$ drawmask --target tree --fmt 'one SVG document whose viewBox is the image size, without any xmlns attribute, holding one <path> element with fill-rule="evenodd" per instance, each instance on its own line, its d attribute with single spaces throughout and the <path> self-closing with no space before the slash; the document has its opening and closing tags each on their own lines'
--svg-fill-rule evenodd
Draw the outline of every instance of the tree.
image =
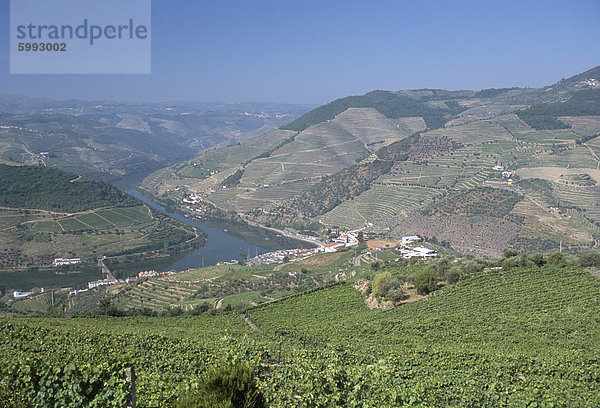
<svg viewBox="0 0 600 408">
<path fill-rule="evenodd" d="M 398 302 L 402 300 L 406 297 L 403 284 L 398 278 L 393 278 L 385 280 L 380 286 L 379 289 L 383 297 L 394 302 Z"/>
<path fill-rule="evenodd" d="M 567 265 L 566 259 L 563 253 L 559 252 L 553 252 L 546 257 L 546 260 L 547 264 L 560 267 L 563 267 Z"/>
<path fill-rule="evenodd" d="M 426 268 L 415 273 L 413 280 L 417 293 L 422 294 L 427 294 L 435 290 L 437 286 L 437 276 L 436 271 L 430 268 Z"/>
<path fill-rule="evenodd" d="M 382 294 L 382 286 L 388 281 L 392 279 L 391 273 L 387 272 L 383 272 L 385 273 L 380 273 L 374 276 L 374 277 L 371 283 L 372 292 L 375 294 Z"/>
<path fill-rule="evenodd" d="M 504 258 L 508 258 L 513 257 L 518 255 L 518 251 L 515 249 L 509 248 L 505 248 L 502 252 Z"/>
<path fill-rule="evenodd" d="M 544 265 L 546 261 L 544 258 L 545 257 L 541 254 L 535 254 L 531 256 L 530 259 L 535 265 L 539 267 Z"/>
<path fill-rule="evenodd" d="M 581 252 L 578 256 L 580 265 L 584 267 L 600 267 L 600 251 L 590 250 Z"/>
</svg>

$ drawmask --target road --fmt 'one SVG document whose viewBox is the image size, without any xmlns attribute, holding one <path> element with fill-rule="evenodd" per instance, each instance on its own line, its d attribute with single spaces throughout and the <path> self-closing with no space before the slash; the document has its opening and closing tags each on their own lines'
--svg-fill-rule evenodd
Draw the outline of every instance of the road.
<svg viewBox="0 0 600 408">
<path fill-rule="evenodd" d="M 281 230 L 271 227 L 267 227 L 246 219 L 244 221 L 250 225 L 269 230 L 277 233 L 286 237 L 307 242 L 314 244 L 318 246 L 323 246 L 324 243 L 320 241 L 316 238 L 303 235 L 299 234 L 294 234 Z"/>
<path fill-rule="evenodd" d="M 102 258 L 98 260 L 98 267 L 100 267 L 103 275 L 106 275 L 106 279 L 110 280 L 115 281 L 117 280 L 109 269 L 105 264 L 104 262 L 104 258 Z"/>
<path fill-rule="evenodd" d="M 355 266 L 357 267 L 360 266 L 361 259 L 364 254 L 361 254 L 356 257 L 355 256 L 354 265 Z"/>
</svg>

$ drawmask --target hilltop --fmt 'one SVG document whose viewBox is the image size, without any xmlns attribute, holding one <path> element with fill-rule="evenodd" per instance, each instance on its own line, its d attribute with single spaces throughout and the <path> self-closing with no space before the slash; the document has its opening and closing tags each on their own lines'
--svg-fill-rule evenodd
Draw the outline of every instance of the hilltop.
<svg viewBox="0 0 600 408">
<path fill-rule="evenodd" d="M 218 217 L 235 215 L 260 224 L 305 231 L 318 235 L 330 228 L 361 229 L 366 233 L 396 236 L 418 234 L 450 245 L 459 251 L 483 255 L 497 255 L 506 247 L 537 251 L 549 251 L 561 248 L 573 251 L 598 245 L 600 235 L 600 66 L 543 88 L 512 88 L 471 91 L 418 90 L 380 91 L 339 99 L 309 112 L 279 129 L 234 146 L 212 149 L 192 159 L 158 171 L 147 177 L 141 186 L 148 194 L 185 210 Z M 181 201 L 190 195 L 196 197 L 186 204 Z"/>
<path fill-rule="evenodd" d="M 13 270 L 27 267 L 33 268 L 50 266 L 55 258 L 80 258 L 84 261 L 94 262 L 100 255 L 112 256 L 139 253 L 179 252 L 187 248 L 199 245 L 203 242 L 202 236 L 197 236 L 193 230 L 150 208 L 138 200 L 106 183 L 94 181 L 57 169 L 37 166 L 11 166 L 0 163 L 0 270 Z"/>
</svg>

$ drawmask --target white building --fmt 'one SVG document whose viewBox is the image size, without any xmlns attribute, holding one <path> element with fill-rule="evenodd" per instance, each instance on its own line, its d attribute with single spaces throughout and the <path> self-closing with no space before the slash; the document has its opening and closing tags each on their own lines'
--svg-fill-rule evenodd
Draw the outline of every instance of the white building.
<svg viewBox="0 0 600 408">
<path fill-rule="evenodd" d="M 407 259 L 415 257 L 419 257 L 423 259 L 429 259 L 434 258 L 438 255 L 436 251 L 428 248 L 422 247 L 417 247 L 410 249 L 403 249 L 400 251 L 403 257 Z"/>
<path fill-rule="evenodd" d="M 55 266 L 66 265 L 70 265 L 80 263 L 82 259 L 78 258 L 73 258 L 69 259 L 61 258 L 55 258 L 53 264 Z"/>
<path fill-rule="evenodd" d="M 20 299 L 25 298 L 31 295 L 33 293 L 31 292 L 26 292 L 14 291 L 13 294 L 14 299 Z"/>
<path fill-rule="evenodd" d="M 422 240 L 419 236 L 413 235 L 415 236 L 406 236 L 402 237 L 402 245 L 406 245 L 411 243 L 423 241 Z"/>
<path fill-rule="evenodd" d="M 108 280 L 102 280 L 90 282 L 88 284 L 88 289 L 91 289 L 97 287 L 114 284 L 118 283 L 118 281 L 116 280 L 110 280 L 106 279 Z"/>
</svg>

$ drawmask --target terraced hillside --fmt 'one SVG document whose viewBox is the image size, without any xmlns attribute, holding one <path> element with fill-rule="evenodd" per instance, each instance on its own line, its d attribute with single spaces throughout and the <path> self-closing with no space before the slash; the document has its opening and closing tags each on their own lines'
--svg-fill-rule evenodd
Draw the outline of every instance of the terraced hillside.
<svg viewBox="0 0 600 408">
<path fill-rule="evenodd" d="M 269 406 L 293 407 L 361 406 L 365 407 L 506 406 L 592 406 L 600 404 L 600 349 L 596 340 L 600 334 L 597 319 L 600 309 L 600 282 L 587 271 L 573 266 L 548 265 L 543 267 L 507 268 L 477 272 L 420 300 L 388 310 L 369 309 L 358 291 L 349 283 L 339 283 L 246 310 L 248 319 L 243 320 L 240 313 L 178 317 L 80 318 L 74 319 L 1 317 L 0 322 L 0 368 L 3 380 L 0 389 L 7 397 L 40 398 L 39 389 L 48 389 L 45 398 L 50 398 L 64 389 L 76 394 L 82 387 L 76 387 L 91 371 L 105 379 L 99 389 L 119 395 L 124 394 L 123 366 L 134 366 L 137 377 L 137 403 L 139 407 L 168 406 L 197 386 L 200 376 L 210 368 L 225 366 L 233 361 L 246 363 L 256 367 L 259 386 Z M 60 372 L 65 367 L 83 372 L 76 379 L 65 375 L 54 381 L 48 373 Z M 34 369 L 41 377 L 29 376 Z"/>
<path fill-rule="evenodd" d="M 343 98 L 314 110 L 285 126 L 287 138 L 273 148 L 274 143 L 264 143 L 264 153 L 249 159 L 224 160 L 225 165 L 218 174 L 194 173 L 192 160 L 175 172 L 175 166 L 149 177 L 145 183 L 149 191 L 177 203 L 187 194 L 196 194 L 204 202 L 262 223 L 313 229 L 317 234 L 332 226 L 380 234 L 406 235 L 417 234 L 447 242 L 459 250 L 478 254 L 498 255 L 504 246 L 536 250 L 572 249 L 598 245 L 600 221 L 600 119 L 597 113 L 600 90 L 592 79 L 600 75 L 600 67 L 542 89 L 491 89 L 478 92 L 427 90 L 391 92 L 376 91 L 360 97 Z M 428 213 L 426 209 L 433 208 L 446 197 L 457 197 L 470 192 L 484 200 L 471 205 L 481 205 L 486 211 L 455 213 Z M 495 189 L 495 194 L 517 195 L 521 200 L 503 209 L 499 217 L 495 202 L 483 199 L 488 189 Z M 240 150 L 252 151 L 254 146 L 241 144 Z M 541 181 L 548 187 L 539 190 Z"/>
<path fill-rule="evenodd" d="M 197 158 L 150 175 L 141 186 L 155 195 L 179 198 L 175 190 L 198 195 L 207 201 L 223 208 L 244 212 L 289 198 L 311 187 L 323 176 L 336 173 L 367 157 L 379 148 L 404 138 L 417 129 L 422 129 L 424 124 L 420 118 L 410 118 L 393 122 L 373 108 L 351 108 L 327 122 L 312 126 L 298 133 L 282 130 L 269 133 L 242 145 L 207 152 Z M 224 180 L 241 169 L 243 173 L 235 187 L 222 188 Z"/>
<path fill-rule="evenodd" d="M 0 157 L 28 164 L 42 163 L 97 180 L 114 180 L 125 176 L 146 174 L 179 161 L 187 159 L 211 147 L 232 144 L 268 132 L 306 112 L 307 108 L 293 105 L 244 103 L 240 104 L 130 104 L 126 103 L 44 100 L 11 95 L 0 95 Z"/>
<path fill-rule="evenodd" d="M 181 250 L 183 245 L 192 246 L 201 244 L 203 239 L 190 228 L 182 225 L 148 207 L 136 199 L 107 184 L 91 181 L 75 175 L 51 168 L 24 166 L 8 166 L 0 163 L 0 269 L 47 266 L 56 258 L 71 258 L 76 257 L 88 260 L 104 255 L 115 255 L 150 251 Z"/>
</svg>

